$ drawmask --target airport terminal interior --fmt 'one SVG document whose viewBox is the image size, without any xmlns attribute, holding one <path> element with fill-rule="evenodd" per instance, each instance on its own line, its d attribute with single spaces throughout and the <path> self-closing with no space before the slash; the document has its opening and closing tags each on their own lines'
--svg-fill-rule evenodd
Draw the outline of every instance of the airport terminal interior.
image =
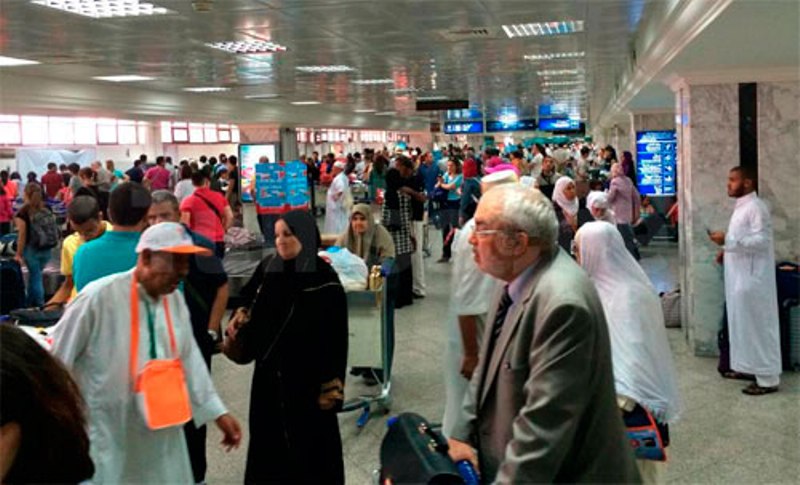
<svg viewBox="0 0 800 485">
<path fill-rule="evenodd" d="M 424 462 L 455 474 L 448 483 L 616 482 L 677 483 L 799 483 L 800 474 L 800 0 L 0 0 L 0 353 L 1 361 L 0 482 L 179 483 L 425 483 Z M 506 312 L 522 310 L 515 292 L 534 274 L 515 264 L 530 253 L 532 272 L 549 272 L 561 258 L 570 269 L 552 278 L 584 278 L 598 303 L 599 354 L 584 355 L 581 369 L 558 368 L 571 352 L 542 364 L 549 341 L 535 337 L 550 308 L 544 303 L 519 320 L 530 326 L 529 360 L 499 346 L 517 338 Z M 58 459 L 31 444 L 31 419 L 61 430 L 61 389 L 35 404 L 36 392 L 23 391 L 14 366 L 25 361 L 25 377 L 66 370 L 58 382 L 76 382 L 87 415 L 69 442 L 95 464 L 72 475 L 47 474 L 29 462 L 33 450 L 57 467 Z M 141 308 L 139 361 L 176 348 L 173 323 L 178 331 L 186 418 L 156 428 L 151 408 L 135 411 L 141 377 L 127 347 L 132 307 Z M 299 266 L 309 243 L 300 221 L 313 221 L 336 280 L 309 286 Z M 615 226 L 606 250 L 618 243 L 621 256 L 607 265 L 630 275 L 602 281 L 587 261 L 589 235 Z M 449 416 L 454 389 L 482 395 L 470 435 L 460 435 L 465 415 Z M 422 415 L 442 442 L 390 436 L 406 412 Z M 161 253 L 189 267 L 158 294 L 148 286 Z M 281 392 L 313 374 L 321 388 L 310 411 Z M 325 341 L 272 353 L 296 313 L 308 316 L 292 334 Z M 321 363 L 333 347 L 347 301 L 347 362 Z M 543 215 L 526 204 L 541 204 L 553 220 L 556 257 L 540 247 Z M 477 355 L 471 389 L 458 369 L 471 334 Z M 456 451 L 468 439 L 482 478 L 471 482 Z M 263 258 L 284 280 L 247 285 Z M 9 328 L 18 327 L 48 353 L 23 353 Z M 99 321 L 93 315 L 121 322 L 117 354 Z M 270 322 L 261 333 L 237 319 L 240 306 Z M 615 423 L 587 430 L 589 417 L 611 406 Z M 649 438 L 638 441 L 628 417 L 641 410 Z M 208 422 L 206 439 L 183 426 L 192 414 Z M 489 244 L 512 237 L 529 242 L 525 249 L 494 246 L 489 264 Z M 143 300 L 103 302 L 103 295 L 137 290 Z M 195 309 L 208 321 L 210 341 L 198 341 Z M 566 396 L 558 379 L 578 381 L 585 374 L 595 376 Z M 174 218 L 153 215 L 160 202 L 174 202 Z M 508 357 L 493 388 L 486 369 Z M 298 309 L 295 303 L 318 293 L 335 296 Z M 620 297 L 640 274 L 646 280 L 628 300 Z M 30 355 L 52 360 L 55 370 L 30 365 Z M 51 245 L 43 225 L 52 219 L 59 229 Z M 214 259 L 214 277 L 203 278 L 203 258 Z M 473 318 L 482 340 L 466 330 L 461 317 Z M 284 299 L 292 302 L 280 328 L 268 309 L 284 316 Z M 611 435 L 631 446 L 616 457 Z M 584 405 L 545 411 L 563 399 Z M 485 202 L 513 196 L 520 207 Z M 557 431 L 573 422 L 582 423 L 575 433 Z M 212 287 L 225 272 L 224 292 Z M 346 294 L 320 290 L 331 284 Z M 173 223 L 179 232 L 157 231 Z"/>
</svg>

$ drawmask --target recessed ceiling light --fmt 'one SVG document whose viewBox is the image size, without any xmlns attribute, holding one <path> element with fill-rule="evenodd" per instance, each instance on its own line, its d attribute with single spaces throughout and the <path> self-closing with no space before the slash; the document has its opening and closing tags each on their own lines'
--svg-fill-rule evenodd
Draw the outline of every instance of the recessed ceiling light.
<svg viewBox="0 0 800 485">
<path fill-rule="evenodd" d="M 379 112 L 375 113 L 375 116 L 393 116 L 397 114 L 396 111 L 387 111 L 385 112 Z"/>
<path fill-rule="evenodd" d="M 566 59 L 572 59 L 581 58 L 585 57 L 585 52 L 571 52 L 549 53 L 538 54 L 524 55 L 524 60 L 535 61 L 545 60 Z"/>
<path fill-rule="evenodd" d="M 206 43 L 205 45 L 212 48 L 236 54 L 255 54 L 281 52 L 287 51 L 287 47 L 270 41 L 252 40 L 234 41 L 226 42 Z"/>
<path fill-rule="evenodd" d="M 231 90 L 227 87 L 214 87 L 210 86 L 208 87 L 190 87 L 182 89 L 188 92 L 200 93 L 219 92 L 226 92 Z"/>
<path fill-rule="evenodd" d="M 263 99 L 273 99 L 278 98 L 281 96 L 278 94 L 255 94 L 253 95 L 246 95 L 245 98 L 248 99 L 256 99 L 254 100 Z"/>
<path fill-rule="evenodd" d="M 146 76 L 134 75 L 114 75 L 112 76 L 97 76 L 93 77 L 93 79 L 112 82 L 131 82 L 148 81 L 153 80 L 156 78 Z"/>
<path fill-rule="evenodd" d="M 373 113 L 377 111 L 373 109 L 357 109 L 353 111 L 355 112 L 353 113 Z"/>
<path fill-rule="evenodd" d="M 139 16 L 148 16 L 169 14 L 173 12 L 165 8 L 160 7 L 148 2 L 141 2 L 139 0 L 32 0 L 30 3 L 57 10 L 92 18 L 115 18 Z"/>
<path fill-rule="evenodd" d="M 352 72 L 357 70 L 352 67 L 344 65 L 320 65 L 318 66 L 297 66 L 296 69 L 301 72 L 310 73 L 331 73 Z"/>
<path fill-rule="evenodd" d="M 501 26 L 509 38 L 536 36 L 551 36 L 582 32 L 584 28 L 584 21 L 562 21 L 538 23 L 514 24 Z"/>
<path fill-rule="evenodd" d="M 322 103 L 318 101 L 294 101 L 296 102 L 291 102 L 292 105 L 318 105 Z"/>
<path fill-rule="evenodd" d="M 568 86 L 579 85 L 583 84 L 583 81 L 547 81 L 541 84 L 544 86 Z"/>
<path fill-rule="evenodd" d="M 445 100 L 449 99 L 448 96 L 444 95 L 432 95 L 430 96 L 420 96 L 416 97 L 417 101 L 430 101 Z"/>
<path fill-rule="evenodd" d="M 357 80 L 352 80 L 351 83 L 359 85 L 375 85 L 394 84 L 394 79 L 359 79 Z"/>
<path fill-rule="evenodd" d="M 31 65 L 40 64 L 38 61 L 29 60 L 4 56 L 0 56 L 0 66 L 8 67 L 13 66 Z"/>
</svg>

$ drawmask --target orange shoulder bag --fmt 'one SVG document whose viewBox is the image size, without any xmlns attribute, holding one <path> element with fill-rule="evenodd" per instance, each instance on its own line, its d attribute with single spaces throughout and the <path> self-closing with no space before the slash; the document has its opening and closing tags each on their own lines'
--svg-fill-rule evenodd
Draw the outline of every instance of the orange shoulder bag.
<svg viewBox="0 0 800 485">
<path fill-rule="evenodd" d="M 183 425 L 191 419 L 192 413 L 183 366 L 178 353 L 172 320 L 166 298 L 162 299 L 170 338 L 171 359 L 156 359 L 155 317 L 148 311 L 148 321 L 150 340 L 150 359 L 139 373 L 138 370 L 139 316 L 139 299 L 136 276 L 132 278 L 131 295 L 131 330 L 130 371 L 138 405 L 148 427 L 154 430 Z"/>
</svg>

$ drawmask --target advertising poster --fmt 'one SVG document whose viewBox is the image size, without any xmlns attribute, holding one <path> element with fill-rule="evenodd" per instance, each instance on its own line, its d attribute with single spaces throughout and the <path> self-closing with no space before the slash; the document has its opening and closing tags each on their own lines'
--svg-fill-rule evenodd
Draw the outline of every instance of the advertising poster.
<svg viewBox="0 0 800 485">
<path fill-rule="evenodd" d="M 676 194 L 676 175 L 677 139 L 675 130 L 667 130 L 665 131 L 645 131 L 637 132 L 636 137 L 637 163 L 637 184 L 640 193 L 644 195 L 670 196 Z"/>
<path fill-rule="evenodd" d="M 256 175 L 255 168 L 259 160 L 263 156 L 267 156 L 270 162 L 275 162 L 277 159 L 277 144 L 243 144 L 239 146 L 240 191 L 242 202 L 252 202 L 251 194 Z"/>
<path fill-rule="evenodd" d="M 297 209 L 308 209 L 310 197 L 307 179 L 306 165 L 298 161 L 261 164 L 256 164 L 255 173 L 256 201 L 259 207 L 263 209 L 263 213 L 280 214 Z"/>
</svg>

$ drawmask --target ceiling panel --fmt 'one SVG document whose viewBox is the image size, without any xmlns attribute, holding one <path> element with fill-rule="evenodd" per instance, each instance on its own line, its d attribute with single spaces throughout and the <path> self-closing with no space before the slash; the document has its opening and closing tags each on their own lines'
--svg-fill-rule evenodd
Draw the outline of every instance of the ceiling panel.
<svg viewBox="0 0 800 485">
<path fill-rule="evenodd" d="M 533 111 L 538 103 L 574 102 L 575 95 L 613 88 L 614 79 L 625 65 L 629 46 L 644 9 L 655 0 L 310 0 L 216 0 L 211 13 L 194 13 L 189 0 L 150 0 L 176 13 L 164 16 L 115 19 L 91 19 L 30 4 L 29 0 L 3 0 L 0 5 L 0 54 L 43 61 L 43 65 L 14 69 L 14 73 L 95 84 L 92 75 L 139 74 L 157 77 L 155 81 L 130 86 L 133 88 L 178 93 L 190 86 L 226 86 L 231 92 L 199 95 L 197 99 L 243 100 L 246 95 L 267 93 L 280 95 L 280 99 L 263 102 L 285 107 L 293 100 L 317 100 L 326 104 L 314 110 L 397 109 L 400 117 L 419 116 L 412 110 L 416 96 L 444 95 L 497 109 L 510 105 Z M 502 30 L 502 24 L 583 19 L 585 32 L 567 35 L 508 39 Z M 207 47 L 205 43 L 248 39 L 268 40 L 287 46 L 286 53 L 238 56 Z M 345 74 L 308 74 L 297 71 L 297 66 L 343 64 L 357 69 Z M 585 51 L 583 59 L 557 59 L 533 62 L 524 60 L 523 55 Z M 538 76 L 540 70 L 579 70 L 579 74 L 557 78 Z M 359 86 L 351 80 L 393 78 L 394 85 Z M 390 89 L 416 87 L 417 93 L 394 95 Z M 588 116 L 585 100 L 575 103 L 583 117 Z M 464 30 L 487 28 L 484 34 L 464 35 Z M 542 85 L 546 82 L 579 84 L 560 87 Z"/>
</svg>

